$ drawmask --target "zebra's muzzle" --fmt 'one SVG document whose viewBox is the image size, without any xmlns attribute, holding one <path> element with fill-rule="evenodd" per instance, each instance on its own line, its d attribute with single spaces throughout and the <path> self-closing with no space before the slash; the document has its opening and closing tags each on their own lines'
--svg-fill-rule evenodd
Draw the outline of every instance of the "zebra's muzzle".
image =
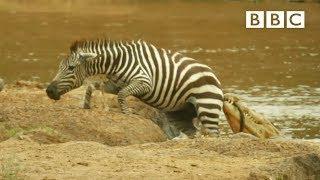
<svg viewBox="0 0 320 180">
<path fill-rule="evenodd" d="M 58 91 L 58 89 L 54 82 L 53 82 L 47 87 L 46 92 L 47 94 L 50 99 L 59 100 L 60 100 L 60 95 Z"/>
</svg>

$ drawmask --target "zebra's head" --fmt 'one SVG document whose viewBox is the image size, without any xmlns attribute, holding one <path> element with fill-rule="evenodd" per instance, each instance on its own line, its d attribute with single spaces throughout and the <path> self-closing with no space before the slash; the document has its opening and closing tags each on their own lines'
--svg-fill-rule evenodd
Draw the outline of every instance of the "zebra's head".
<svg viewBox="0 0 320 180">
<path fill-rule="evenodd" d="M 76 88 L 80 87 L 83 83 L 84 80 L 87 76 L 85 65 L 89 60 L 93 59 L 98 55 L 94 53 L 87 53 L 79 51 L 75 52 L 71 52 L 71 54 L 67 56 L 67 58 L 62 60 L 60 63 L 58 71 L 55 77 L 48 87 L 47 86 L 46 92 L 49 98 L 56 100 L 59 100 L 61 95 L 62 95 Z"/>
</svg>

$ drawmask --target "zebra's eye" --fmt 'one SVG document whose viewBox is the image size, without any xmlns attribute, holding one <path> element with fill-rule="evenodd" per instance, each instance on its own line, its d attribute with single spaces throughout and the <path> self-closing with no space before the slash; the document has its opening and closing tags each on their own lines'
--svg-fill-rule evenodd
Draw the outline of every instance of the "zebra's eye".
<svg viewBox="0 0 320 180">
<path fill-rule="evenodd" d="M 69 67 L 68 65 L 68 70 L 73 71 L 75 67 L 76 66 L 71 65 Z"/>
</svg>

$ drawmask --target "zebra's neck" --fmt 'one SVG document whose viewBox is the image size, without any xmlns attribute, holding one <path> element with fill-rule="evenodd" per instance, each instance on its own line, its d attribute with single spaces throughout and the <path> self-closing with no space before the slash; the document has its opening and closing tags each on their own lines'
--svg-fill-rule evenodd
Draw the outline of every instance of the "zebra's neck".
<svg viewBox="0 0 320 180">
<path fill-rule="evenodd" d="M 87 76 L 92 76 L 100 74 L 105 74 L 108 76 L 112 76 L 118 64 L 119 58 L 119 45 L 120 47 L 119 43 L 114 42 L 110 41 L 91 41 L 93 42 L 88 42 L 88 44 L 82 48 L 82 51 L 85 52 L 95 53 L 97 54 L 97 58 L 87 62 L 85 67 Z"/>
</svg>

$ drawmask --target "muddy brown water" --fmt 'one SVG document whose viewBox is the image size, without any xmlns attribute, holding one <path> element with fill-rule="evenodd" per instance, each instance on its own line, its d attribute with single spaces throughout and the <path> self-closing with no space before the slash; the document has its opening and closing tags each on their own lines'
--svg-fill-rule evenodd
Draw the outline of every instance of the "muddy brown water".
<svg viewBox="0 0 320 180">
<path fill-rule="evenodd" d="M 143 39 L 161 47 L 179 51 L 213 67 L 220 79 L 226 92 L 232 92 L 239 95 L 254 109 L 262 113 L 277 125 L 287 137 L 320 140 L 320 3 L 291 3 L 275 1 L 256 3 L 229 1 L 231 2 L 201 1 L 160 1 L 151 3 L 147 1 L 134 1 L 115 3 L 99 0 L 88 3 L 84 1 L 59 1 L 52 2 L 34 1 L 34 4 L 23 1 L 0 1 L 0 76 L 9 82 L 21 79 L 49 82 L 54 75 L 60 58 L 68 52 L 69 45 L 75 40 L 85 38 L 94 38 L 105 37 L 117 40 Z M 245 10 L 304 10 L 306 14 L 306 29 L 259 29 L 251 30 L 245 29 Z"/>
</svg>

